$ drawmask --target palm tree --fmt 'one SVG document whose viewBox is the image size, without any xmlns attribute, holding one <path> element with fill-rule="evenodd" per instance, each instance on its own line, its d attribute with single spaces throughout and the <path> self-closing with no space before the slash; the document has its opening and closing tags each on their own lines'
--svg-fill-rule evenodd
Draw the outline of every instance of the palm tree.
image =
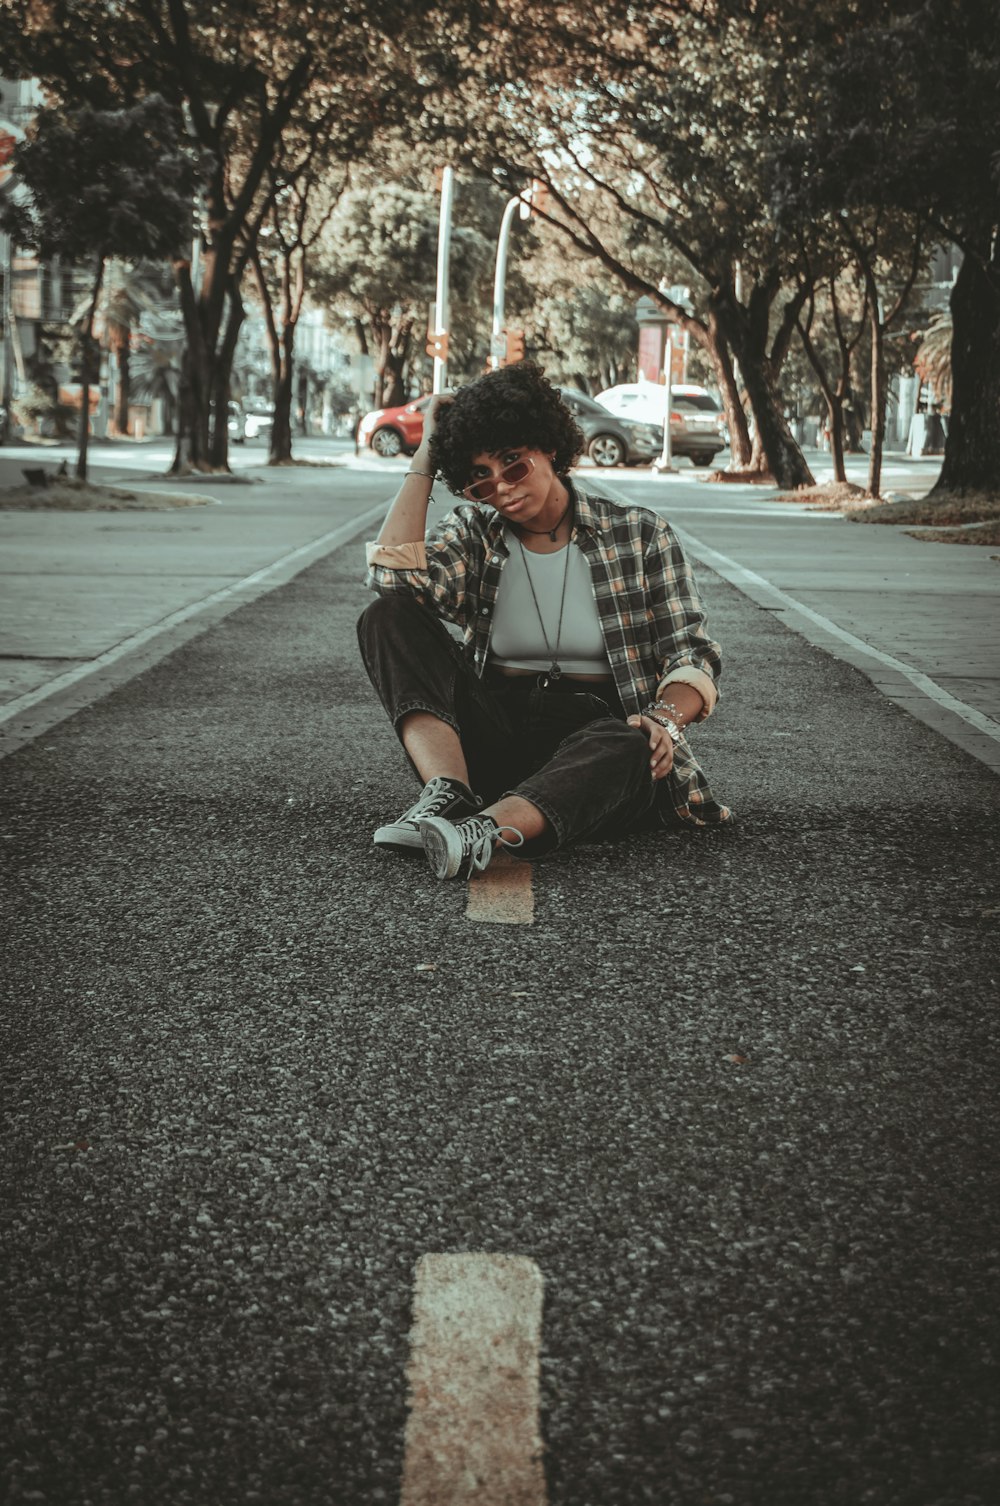
<svg viewBox="0 0 1000 1506">
<path fill-rule="evenodd" d="M 950 409 L 952 393 L 952 355 L 953 323 L 950 309 L 940 309 L 932 318 L 927 328 L 919 338 L 920 342 L 914 358 L 914 367 L 921 382 L 928 384 L 932 390 L 934 399 L 946 411 Z"/>
<path fill-rule="evenodd" d="M 95 333 L 104 347 L 115 356 L 118 377 L 115 396 L 114 428 L 121 436 L 129 433 L 129 409 L 134 393 L 132 370 L 133 353 L 144 338 L 143 321 L 155 323 L 165 312 L 173 300 L 169 271 L 159 264 L 143 261 L 133 263 L 113 259 L 108 265 L 103 294 L 95 323 Z M 80 328 L 87 311 L 87 299 L 82 299 L 72 313 L 71 324 Z"/>
<path fill-rule="evenodd" d="M 179 400 L 181 377 L 181 356 L 184 340 L 183 329 L 172 332 L 162 328 L 156 333 L 139 332 L 134 338 L 130 364 L 130 382 L 132 397 L 141 402 L 161 401 L 164 409 L 164 429 L 167 434 L 173 434 L 175 429 L 174 421 Z"/>
</svg>

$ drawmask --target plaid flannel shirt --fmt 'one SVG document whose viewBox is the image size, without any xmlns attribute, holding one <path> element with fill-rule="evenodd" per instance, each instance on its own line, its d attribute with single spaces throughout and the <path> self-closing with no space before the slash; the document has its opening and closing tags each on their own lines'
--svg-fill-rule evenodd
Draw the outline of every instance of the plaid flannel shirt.
<svg viewBox="0 0 1000 1506">
<path fill-rule="evenodd" d="M 575 522 L 571 541 L 587 557 L 608 660 L 626 714 L 637 714 L 667 683 L 686 682 L 698 688 L 704 700 L 703 720 L 714 708 L 721 665 L 720 647 L 708 635 L 697 586 L 683 551 L 668 523 L 650 509 L 622 505 L 574 486 Z M 408 590 L 439 616 L 463 629 L 467 653 L 480 677 L 486 668 L 499 583 L 508 555 L 502 517 L 491 507 L 469 503 L 457 506 L 426 540 L 400 545 L 368 544 L 369 587 L 381 594 Z M 675 748 L 672 771 L 661 786 L 678 819 L 692 825 L 713 825 L 731 819 L 731 811 L 716 801 L 685 737 Z"/>
</svg>

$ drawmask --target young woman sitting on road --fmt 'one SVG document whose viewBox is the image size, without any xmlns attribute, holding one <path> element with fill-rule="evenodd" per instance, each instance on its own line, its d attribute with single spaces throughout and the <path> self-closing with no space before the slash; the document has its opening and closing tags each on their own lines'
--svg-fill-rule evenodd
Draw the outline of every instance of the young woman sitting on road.
<svg viewBox="0 0 1000 1506">
<path fill-rule="evenodd" d="M 539 367 L 526 362 L 489 374 L 429 405 L 423 439 L 375 543 L 368 546 L 369 582 L 378 595 L 359 620 L 359 641 L 364 664 L 423 789 L 416 803 L 373 835 L 380 849 L 424 852 L 435 875 L 443 879 L 485 868 L 498 847 L 532 859 L 576 841 L 606 839 L 645 827 L 713 825 L 731 820 L 731 812 L 715 800 L 685 737 L 685 728 L 708 717 L 716 704 L 721 652 L 707 632 L 695 582 L 677 538 L 656 512 L 608 501 L 568 478 L 584 444 L 581 431 Z M 436 475 L 466 500 L 427 533 L 427 512 Z M 464 645 L 448 632 L 445 621 L 463 629 Z"/>
</svg>

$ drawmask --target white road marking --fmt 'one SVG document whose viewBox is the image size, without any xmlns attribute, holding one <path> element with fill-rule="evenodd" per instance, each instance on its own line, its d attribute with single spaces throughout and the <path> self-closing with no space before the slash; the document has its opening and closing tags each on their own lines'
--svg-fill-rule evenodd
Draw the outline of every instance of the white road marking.
<svg viewBox="0 0 1000 1506">
<path fill-rule="evenodd" d="M 289 580 L 308 565 L 346 543 L 368 524 L 384 516 L 387 505 L 383 502 L 349 522 L 290 552 L 276 561 L 143 629 L 86 663 L 53 678 L 40 687 L 9 702 L 0 709 L 0 726 L 51 697 L 85 679 L 106 669 L 210 608 L 232 598 L 251 593 L 271 577 L 286 574 Z"/>
<path fill-rule="evenodd" d="M 1000 724 L 976 709 L 961 701 L 939 686 L 926 675 L 858 638 L 829 619 L 808 607 L 766 579 L 678 528 L 677 532 L 686 550 L 712 568 L 739 589 L 752 588 L 751 592 L 764 593 L 789 610 L 803 617 L 830 636 L 903 676 L 918 690 L 939 706 L 955 714 L 979 732 L 1000 743 Z"/>
<path fill-rule="evenodd" d="M 501 852 L 496 855 L 487 869 L 473 878 L 468 884 L 466 918 L 478 922 L 506 924 L 532 924 L 534 919 L 532 865 Z"/>
<path fill-rule="evenodd" d="M 546 1494 L 538 1413 L 543 1278 L 536 1264 L 527 1258 L 500 1254 L 424 1255 L 417 1265 L 408 1383 L 410 1411 L 405 1434 L 405 1454 L 400 1506 L 545 1506 Z"/>
</svg>

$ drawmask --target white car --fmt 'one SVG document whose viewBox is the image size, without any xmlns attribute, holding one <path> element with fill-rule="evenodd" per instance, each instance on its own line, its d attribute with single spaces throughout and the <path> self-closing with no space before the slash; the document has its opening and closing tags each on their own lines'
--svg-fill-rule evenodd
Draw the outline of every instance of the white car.
<svg viewBox="0 0 1000 1506">
<path fill-rule="evenodd" d="M 638 417 L 642 420 L 662 424 L 666 408 L 666 386 L 647 381 L 633 384 L 619 384 L 596 395 L 596 400 L 615 414 L 624 417 Z M 710 399 L 712 409 L 717 412 L 720 408 L 706 388 L 693 384 L 673 385 L 670 392 L 674 398 L 706 397 Z"/>
<path fill-rule="evenodd" d="M 263 435 L 267 435 L 273 426 L 274 419 L 273 408 L 261 406 L 255 406 L 254 410 L 246 412 L 244 423 L 244 435 L 246 439 L 257 439 Z"/>
<path fill-rule="evenodd" d="M 697 467 L 707 467 L 727 443 L 724 414 L 718 401 L 706 388 L 693 384 L 676 384 L 670 389 L 672 450 L 675 455 L 688 457 Z M 667 409 L 667 387 L 650 382 L 617 385 L 599 394 L 596 400 L 620 418 L 630 418 L 662 427 Z"/>
</svg>

